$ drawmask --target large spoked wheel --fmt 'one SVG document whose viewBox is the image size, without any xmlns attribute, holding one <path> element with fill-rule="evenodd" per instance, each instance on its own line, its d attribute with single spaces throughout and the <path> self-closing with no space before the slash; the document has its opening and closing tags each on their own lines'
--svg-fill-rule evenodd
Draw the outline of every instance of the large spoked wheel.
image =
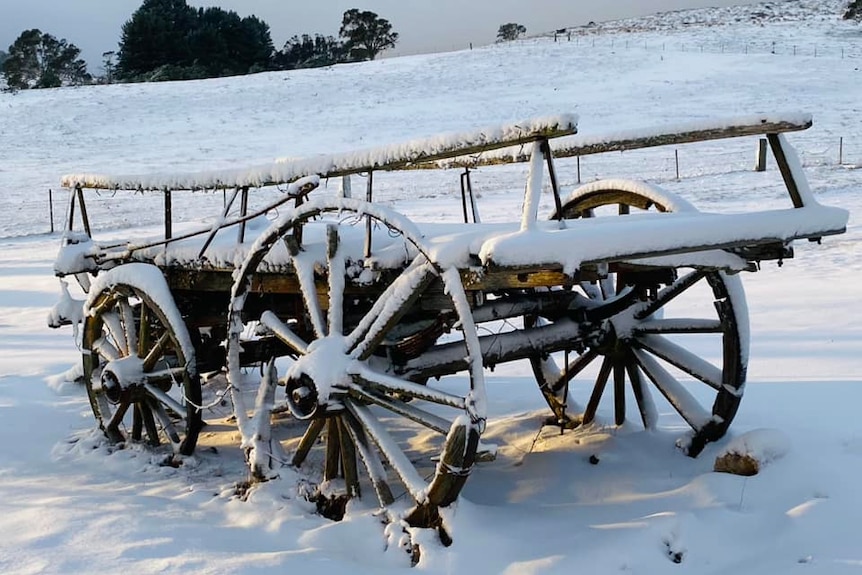
<svg viewBox="0 0 862 575">
<path fill-rule="evenodd" d="M 253 330 L 276 339 L 282 347 L 280 366 L 294 433 L 284 442 L 289 462 L 320 488 L 319 496 L 336 505 L 322 512 L 337 519 L 347 499 L 373 491 L 382 506 L 417 527 L 441 527 L 438 509 L 455 501 L 474 463 L 479 437 L 485 424 L 485 401 L 480 347 L 458 269 L 443 270 L 429 259 L 420 235 L 410 221 L 392 211 L 360 200 L 315 201 L 302 205 L 258 239 L 255 250 L 247 257 L 233 286 L 228 357 L 230 384 L 246 388 L 253 373 L 241 374 L 242 355 L 251 346 L 239 336 Z M 412 381 L 398 375 L 398 365 L 436 344 L 444 339 L 456 363 L 467 357 L 467 374 L 430 381 Z M 371 258 L 364 257 L 366 228 L 374 229 Z M 271 295 L 279 282 L 294 282 L 289 294 Z"/>
<path fill-rule="evenodd" d="M 128 264 L 106 272 L 97 279 L 87 301 L 83 337 L 83 357 L 84 379 L 93 413 L 108 439 L 115 443 L 145 440 L 151 446 L 169 444 L 175 454 L 189 455 L 193 452 L 202 424 L 200 411 L 201 389 L 187 328 L 169 295 L 163 276 L 157 268 L 144 264 Z"/>
<path fill-rule="evenodd" d="M 606 278 L 573 287 L 596 306 L 624 300 L 632 289 L 641 297 L 628 297 L 629 305 L 611 317 L 588 346 L 550 355 L 534 355 L 530 360 L 536 379 L 557 420 L 570 426 L 593 423 L 604 398 L 612 401 L 615 425 L 626 422 L 628 403 L 634 401 L 644 428 L 654 429 L 665 406 L 678 413 L 693 431 L 685 451 L 694 458 L 707 443 L 723 437 L 735 415 L 742 397 L 748 359 L 748 321 L 744 294 L 739 277 L 709 268 L 665 268 L 652 266 L 615 266 Z M 597 182 L 576 190 L 562 208 L 565 219 L 618 216 L 651 210 L 663 212 L 695 210 L 688 202 L 663 190 L 637 182 L 616 182 L 610 187 Z M 574 395 L 580 386 L 572 383 L 574 379 L 589 381 L 580 413 L 568 412 L 570 393 Z M 527 325 L 551 320 L 538 317 L 527 317 Z"/>
</svg>

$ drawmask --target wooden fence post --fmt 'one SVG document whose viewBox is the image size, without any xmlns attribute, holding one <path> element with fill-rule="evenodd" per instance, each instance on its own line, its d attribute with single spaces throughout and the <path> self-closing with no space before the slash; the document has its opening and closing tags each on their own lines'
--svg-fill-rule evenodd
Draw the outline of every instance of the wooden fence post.
<svg viewBox="0 0 862 575">
<path fill-rule="evenodd" d="M 843 137 L 839 137 L 839 158 L 838 163 L 839 165 L 843 165 Z"/>
<path fill-rule="evenodd" d="M 676 178 L 678 181 L 680 178 L 679 162 L 679 158 L 678 149 L 674 149 L 675 157 Z"/>
</svg>

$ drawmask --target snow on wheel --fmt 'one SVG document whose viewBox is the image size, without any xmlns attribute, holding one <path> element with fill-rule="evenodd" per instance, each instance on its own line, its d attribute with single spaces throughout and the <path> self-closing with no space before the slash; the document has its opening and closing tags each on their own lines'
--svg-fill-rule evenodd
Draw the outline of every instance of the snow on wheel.
<svg viewBox="0 0 862 575">
<path fill-rule="evenodd" d="M 612 266 L 607 276 L 572 288 L 597 305 L 605 305 L 617 298 L 626 304 L 605 324 L 606 328 L 589 345 L 555 354 L 535 354 L 529 357 L 535 377 L 557 420 L 569 425 L 588 424 L 595 421 L 603 399 L 612 400 L 614 424 L 622 425 L 629 415 L 626 407 L 633 400 L 644 428 L 655 428 L 665 405 L 673 409 L 691 428 L 693 433 L 686 452 L 695 457 L 707 442 L 722 438 L 736 414 L 743 393 L 748 357 L 748 321 L 744 294 L 739 277 L 714 269 L 620 264 Z M 664 190 L 638 182 L 616 181 L 592 183 L 575 190 L 562 207 L 565 219 L 621 216 L 649 210 L 664 212 L 696 210 L 688 202 Z M 567 412 L 571 396 L 580 390 L 580 380 L 589 381 L 580 413 Z M 549 320 L 531 315 L 524 320 L 532 326 Z M 620 296 L 633 292 L 640 297 L 625 299 Z"/>
<path fill-rule="evenodd" d="M 291 418 L 290 435 L 283 443 L 289 463 L 320 487 L 316 498 L 324 513 L 338 518 L 347 499 L 373 492 L 382 507 L 395 511 L 412 526 L 440 527 L 438 508 L 454 502 L 472 467 L 486 414 L 481 358 L 475 327 L 457 269 L 442 270 L 427 257 L 420 234 L 408 219 L 382 207 L 355 199 L 310 201 L 285 216 L 259 238 L 235 276 L 232 294 L 228 348 L 229 376 L 243 436 L 250 438 L 247 447 L 253 474 L 264 477 L 271 466 L 268 423 L 254 428 L 269 417 L 260 414 L 260 406 L 271 405 L 275 392 L 276 368 L 280 368 Z M 393 367 L 393 358 L 415 357 L 442 338 L 460 345 L 468 366 L 465 374 L 433 380 L 413 380 L 400 376 Z M 239 337 L 252 331 L 274 339 L 281 347 L 269 346 L 271 357 L 284 357 L 275 363 L 263 353 L 255 359 L 268 366 L 258 383 L 255 373 L 241 373 L 253 343 Z M 248 419 L 241 390 L 250 388 L 259 387 L 257 407 Z M 273 298 L 272 291 L 285 289 L 295 296 Z"/>
<path fill-rule="evenodd" d="M 175 305 L 160 269 L 147 264 L 130 263 L 99 274 L 92 286 L 86 303 L 82 345 L 84 380 L 93 412 L 100 427 L 111 442 L 145 441 L 152 446 L 170 445 L 175 454 L 189 455 L 193 452 L 202 425 L 200 410 L 201 387 L 195 364 L 195 356 L 187 328 Z"/>
</svg>

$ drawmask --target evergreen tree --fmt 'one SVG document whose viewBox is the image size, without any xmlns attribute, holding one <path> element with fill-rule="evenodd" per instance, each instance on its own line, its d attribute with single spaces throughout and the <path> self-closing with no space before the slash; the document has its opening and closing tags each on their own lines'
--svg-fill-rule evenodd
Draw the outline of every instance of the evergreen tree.
<svg viewBox="0 0 862 575">
<path fill-rule="evenodd" d="M 23 32 L 9 48 L 9 52 L 2 65 L 2 69 L 8 88 L 15 90 L 20 89 L 57 87 L 65 85 L 78 85 L 90 82 L 92 78 L 87 72 L 85 61 L 79 58 L 80 51 L 77 47 L 63 39 L 59 40 L 52 36 L 37 29 L 31 29 Z"/>
<path fill-rule="evenodd" d="M 242 74 L 269 69 L 274 51 L 268 24 L 254 16 L 242 18 L 235 12 L 215 7 L 195 9 L 188 6 L 185 0 L 144 0 L 143 4 L 124 25 L 117 69 L 118 76 L 126 80 L 142 79 L 157 80 L 186 79 Z"/>
<path fill-rule="evenodd" d="M 352 60 L 373 60 L 383 50 L 394 47 L 399 37 L 398 32 L 393 32 L 391 23 L 387 20 L 370 11 L 360 11 L 356 9 L 350 9 L 344 13 L 341 27 L 338 35 L 345 39 L 345 45 Z"/>
<path fill-rule="evenodd" d="M 165 66 L 189 67 L 194 63 L 189 45 L 189 38 L 195 27 L 198 14 L 196 10 L 188 6 L 185 0 L 145 0 L 141 6 L 123 26 L 116 73 L 118 77 L 125 80 L 134 80 Z"/>
<path fill-rule="evenodd" d="M 843 17 L 844 19 L 862 21 L 862 0 L 852 0 L 849 4 Z"/>
</svg>

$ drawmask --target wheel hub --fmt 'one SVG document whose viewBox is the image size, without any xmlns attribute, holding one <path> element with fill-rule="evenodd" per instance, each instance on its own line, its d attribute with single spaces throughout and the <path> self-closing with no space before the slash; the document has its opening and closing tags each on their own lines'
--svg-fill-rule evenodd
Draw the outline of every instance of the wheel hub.
<svg viewBox="0 0 862 575">
<path fill-rule="evenodd" d="M 119 404 L 125 396 L 132 392 L 144 383 L 143 361 L 139 358 L 133 356 L 110 361 L 104 366 L 100 378 L 101 385 L 107 399 L 113 404 Z"/>
<path fill-rule="evenodd" d="M 328 336 L 317 340 L 309 345 L 307 354 L 297 359 L 289 371 L 285 379 L 287 402 L 291 412 L 297 419 L 308 419 L 342 410 L 339 398 L 343 396 L 351 380 L 350 367 L 355 360 L 345 353 L 347 346 L 344 336 Z"/>
</svg>

